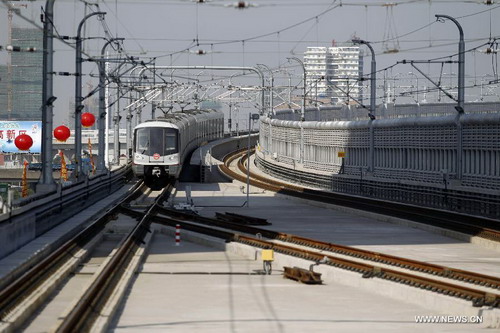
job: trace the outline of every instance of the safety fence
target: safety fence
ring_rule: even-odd
[[[494,193],[472,192],[466,189],[461,190],[451,189],[445,186],[437,186],[377,180],[372,177],[356,177],[341,175],[335,175],[319,174],[291,168],[280,165],[271,160],[264,160],[262,154],[257,154],[256,163],[259,168],[274,177],[304,186],[324,189],[330,191],[357,195],[430,207],[493,218],[500,218],[500,196]]]
[[[466,104],[465,113],[459,114],[453,104],[409,106],[383,105],[377,109],[377,119],[368,119],[365,108],[337,107],[306,109],[306,121],[300,121],[300,113],[296,110],[281,110],[271,117],[261,116],[260,127],[258,164],[271,173],[297,181],[303,184],[347,193],[365,195],[467,212],[498,216],[498,208],[490,207],[489,201],[497,204],[500,192],[500,103]]]
[[[259,143],[263,152],[279,162],[287,164],[294,168],[301,167],[316,172],[328,172],[335,174],[359,175],[367,170],[371,176],[394,181],[405,180],[426,183],[441,183],[448,180],[454,181],[457,185],[487,189],[500,190],[500,111],[496,113],[476,113],[464,114],[458,121],[456,115],[432,117],[422,117],[350,121],[329,121],[325,122],[313,121],[291,121],[261,117]],[[456,130],[460,125],[461,135]],[[458,176],[459,167],[461,172]]]

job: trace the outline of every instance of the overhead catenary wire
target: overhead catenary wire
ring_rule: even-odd
[[[16,11],[15,14],[17,16],[37,29],[38,29],[43,32],[43,27],[30,18],[27,17],[18,11]],[[75,47],[72,42],[68,42],[58,34],[56,29],[54,27],[54,30],[56,33],[54,37],[58,40],[70,47],[74,49],[75,49]],[[8,9],[8,0],[0,0],[2,4],[4,4]]]
[[[318,14],[314,16],[302,21],[284,28],[277,31],[249,38],[243,39],[246,43],[256,41],[264,36],[268,36],[282,32],[304,23],[311,20],[318,20],[320,16],[321,16],[336,8],[337,8],[338,4],[335,6],[332,5],[337,1],[330,2],[330,7]],[[397,36],[394,38],[399,38],[402,36],[406,36],[413,33],[423,29],[428,26],[434,23],[434,21],[424,26],[402,35]],[[218,45],[237,42],[241,42],[242,40],[234,41],[236,40],[230,40],[228,41],[224,41],[214,42],[210,43],[210,46]],[[159,55],[158,57],[168,56],[171,54],[177,54],[184,51],[192,49],[193,48],[189,46],[184,49],[180,51],[173,51],[166,55]],[[500,6],[497,6],[480,12],[472,14],[470,16],[495,9]],[[129,40],[136,41],[143,39],[133,38]],[[141,52],[145,49],[139,44]],[[105,1],[104,0],[104,4],[110,9],[111,9]],[[349,4],[343,3],[342,6],[345,6]],[[121,23],[125,29],[127,28]],[[7,0],[2,0],[3,3]],[[385,42],[383,41],[375,41],[378,42]],[[285,42],[284,40],[280,42]]]
[[[302,21],[291,25],[280,30],[244,39],[242,39],[246,42],[250,42],[259,39],[263,37],[270,36],[288,30],[312,20],[317,20],[323,15],[324,15],[332,10],[341,6],[381,6],[385,4],[381,3],[370,2],[362,3],[350,3],[344,2],[333,6],[338,1],[334,0],[336,1],[331,2],[328,8],[320,13]],[[117,16],[115,12],[109,6],[106,1],[103,1],[104,5],[113,12],[113,14],[120,24],[125,29],[129,32],[129,35],[132,35],[128,30],[126,26],[120,20]],[[214,45],[241,42],[242,38],[237,40],[221,41],[211,43],[212,47]],[[387,40],[391,40],[395,38],[400,38],[408,35],[423,29],[433,23],[429,23],[429,24],[408,33],[401,35],[395,37]],[[467,15],[461,17],[467,17],[477,15],[485,12],[494,10],[500,6],[496,6],[479,12]],[[421,2],[425,1],[401,1],[394,3],[399,5],[403,4],[407,4]],[[144,51],[144,48],[138,43],[140,50]],[[141,39],[134,38],[129,39],[135,41],[140,40]],[[6,0],[2,0],[3,3],[6,3]],[[198,2],[194,4],[198,7]],[[383,41],[375,41],[378,42],[385,42]]]
[[[432,22],[424,26],[410,32],[402,36],[406,36],[408,35],[424,29],[430,26],[436,22]],[[435,46],[436,48],[455,44],[457,43],[453,39],[449,39],[450,43],[438,45]],[[264,41],[256,39],[249,40],[245,39],[244,38],[245,44],[252,42],[253,43],[264,42]],[[243,59],[245,56],[245,54],[257,53],[257,51],[253,52],[253,51],[247,49],[243,49],[242,51],[243,55]],[[173,51],[170,55],[178,55],[177,59],[181,56],[182,50],[181,52],[177,51]],[[479,12],[480,13],[488,11],[491,13],[492,10],[500,6],[495,6],[497,7],[492,7],[486,10]],[[221,53],[240,53],[237,51],[231,52],[221,51]],[[190,41],[189,39],[190,45],[196,45],[196,42]],[[476,14],[472,14],[464,16],[464,17],[468,17],[473,15],[477,15],[479,13],[474,13]],[[189,50],[194,46],[188,46],[188,47],[183,50]],[[420,49],[425,49],[423,48],[415,48],[413,49],[409,49],[413,51]],[[494,57],[496,56],[492,56],[492,67],[494,68],[493,64],[494,62]],[[210,44],[211,48],[213,48],[215,44],[215,43]],[[313,17],[316,21],[318,20],[317,16]],[[276,34],[278,37],[280,34],[279,30]],[[393,65],[386,68],[391,68],[396,65]],[[284,41],[280,40],[280,42],[286,43],[286,41]],[[104,22],[103,20],[103,25],[108,23]],[[446,57],[442,57],[440,58],[445,58],[450,56],[448,55]],[[493,69],[494,74],[495,73],[495,69]],[[6,0],[2,0],[3,3]],[[415,2],[419,2],[417,1],[412,1]],[[379,41],[377,42],[381,42],[383,41]],[[345,2],[344,5],[346,5]],[[241,42],[241,40],[238,41]],[[116,5],[116,0],[115,3]]]
[[[211,41],[210,45],[217,45],[230,44],[242,42],[248,42],[256,40],[289,30],[308,22],[312,20],[318,20],[322,16],[337,8],[344,6],[354,6],[358,5],[367,6],[369,5],[374,6],[386,6],[386,3],[356,4],[352,4],[340,2],[341,3],[335,4],[337,0],[334,0],[327,9],[316,15],[291,25],[279,30],[244,39],[232,40],[216,42]],[[376,43],[382,43],[415,33],[435,23],[436,22],[431,22],[421,27],[402,35],[394,36],[386,40],[378,41]],[[467,17],[476,15],[496,9],[500,6],[495,6],[495,7],[468,15],[462,17]],[[404,2],[397,2],[394,4],[407,4],[419,2],[423,2],[416,0],[411,0]],[[199,45],[206,45],[208,44],[200,41]]]
[[[105,1],[103,0],[102,2],[111,13],[115,19],[117,25],[120,24],[120,25],[128,34],[128,35],[133,37],[135,35],[131,33],[127,27],[122,21],[119,17],[117,13],[117,9],[118,9],[117,3],[115,3],[115,10],[114,10],[108,5],[107,1]],[[133,39],[129,39],[134,41],[136,41],[135,42],[139,48],[142,52],[145,52],[144,49],[140,43],[139,44],[135,38]],[[116,26],[116,31],[118,30]]]

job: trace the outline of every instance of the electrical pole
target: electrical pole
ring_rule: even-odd
[[[42,147],[41,151],[42,169],[40,178],[36,188],[36,192],[50,192],[56,189],[56,185],[53,179],[52,168],[52,144],[53,112],[53,103],[56,98],[53,94],[53,32],[53,14],[54,0],[47,0],[45,8],[43,39],[43,65],[42,102]]]
[[[465,46],[463,29],[456,19],[448,15],[436,14],[435,17],[442,22],[442,17],[451,21],[457,26],[459,31],[458,68],[458,102],[456,107],[457,115],[455,119],[457,128],[457,156],[455,168],[456,170],[456,176],[457,180],[461,181],[463,172],[462,168],[463,152],[463,134],[461,117],[464,113],[465,80]]]
[[[307,76],[306,75],[306,71],[304,63],[299,58],[295,57],[289,57],[288,60],[294,60],[298,62],[301,66],[303,70],[303,95],[301,111],[301,121],[305,121],[305,115],[306,95],[306,80]]]
[[[376,65],[375,54],[373,49],[369,42],[359,39],[354,39],[351,41],[355,44],[365,44],[370,49],[372,58],[371,63],[370,88],[370,99],[369,122],[370,131],[369,154],[369,159],[368,172],[374,172],[374,134],[373,121],[377,118],[375,117],[376,105]]]
[[[106,49],[110,44],[114,42],[123,41],[125,38],[113,38],[105,43],[101,50],[101,58],[99,62],[99,106],[98,129],[98,146],[99,156],[97,166],[97,172],[103,172],[106,170],[106,166],[105,159],[107,150],[106,139],[105,140],[107,124],[106,122],[107,116],[105,80],[106,72],[106,68],[107,62],[105,57],[105,53]]]
[[[76,45],[76,54],[75,87],[75,165],[74,176],[77,181],[82,171],[81,159],[82,143],[82,136],[81,113],[84,107],[82,103],[83,102],[82,93],[82,44],[81,31],[86,20],[91,17],[98,15],[102,16],[106,14],[105,12],[95,12],[85,16],[80,22],[77,30]]]

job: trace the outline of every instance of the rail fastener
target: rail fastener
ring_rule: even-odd
[[[362,278],[366,278],[381,277],[383,274],[382,268],[375,265],[371,271],[367,271],[362,274]]]

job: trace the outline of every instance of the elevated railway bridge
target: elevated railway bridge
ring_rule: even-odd
[[[405,323],[405,315],[395,309],[418,313],[462,315],[480,325],[462,327],[467,331],[500,326],[500,262],[497,255],[500,250],[500,111],[498,103],[466,104],[466,114],[460,118],[463,126],[462,176],[457,175],[456,115],[452,105],[382,106],[375,121],[366,120],[366,109],[347,107],[306,108],[304,121],[300,121],[300,110],[283,110],[260,116],[258,130],[202,145],[184,165],[186,171],[167,193],[148,190],[132,177],[129,163],[113,166],[107,172],[59,184],[56,191],[17,199],[0,217],[0,279],[2,330],[39,328],[46,323],[60,331],[89,330],[127,326],[132,322],[163,327],[175,323],[187,329],[189,320],[228,320],[219,309],[244,308],[256,319],[257,303],[269,310],[257,324],[274,322],[272,311],[279,313],[286,308],[308,322],[307,327],[330,328],[331,308],[321,300],[325,294],[345,298],[352,308],[374,311],[394,322]],[[158,309],[169,308],[178,315],[177,307],[164,301],[179,298],[179,307],[194,309],[183,324]],[[317,301],[289,309],[298,301],[287,298],[291,291],[303,300],[314,294]],[[369,131],[374,133],[374,164],[369,168]],[[323,283],[322,290],[305,289],[293,280],[309,283]],[[232,306],[207,301],[230,297]],[[364,327],[362,321],[355,319],[357,329]],[[182,238],[182,246],[175,246],[177,237]],[[239,310],[233,314],[234,318],[243,318]],[[148,309],[148,317],[136,309]],[[360,303],[351,298],[353,294],[359,295]],[[64,308],[63,313],[50,310],[55,308]]]

